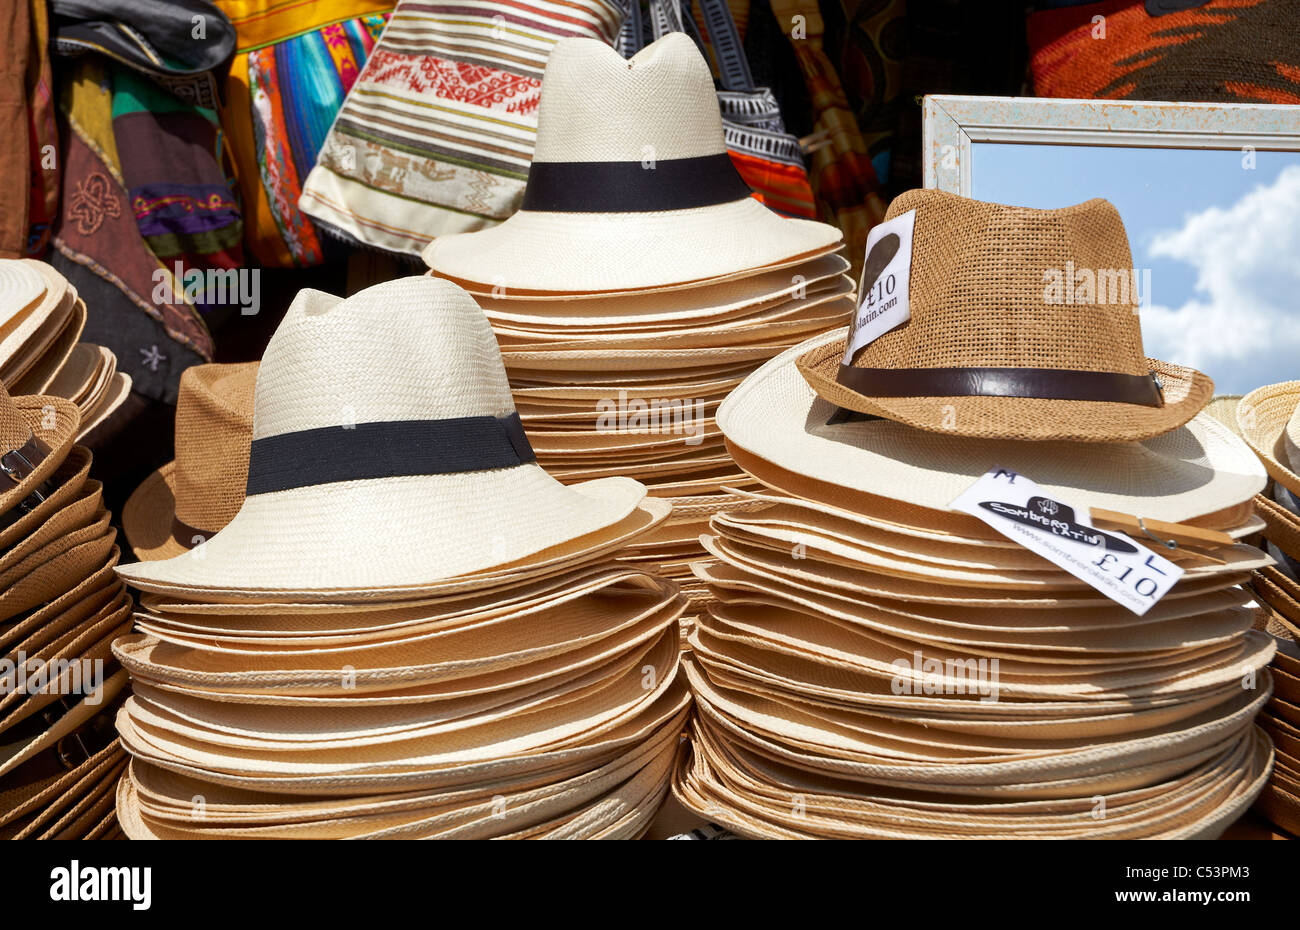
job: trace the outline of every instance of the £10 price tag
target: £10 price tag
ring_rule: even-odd
[[[913,236],[916,211],[910,210],[874,227],[868,235],[862,275],[858,289],[859,303],[852,320],[843,363],[849,364],[859,350],[910,319],[910,300],[909,291]]]
[[[1000,533],[1050,561],[1140,616],[1163,597],[1184,574],[1181,568],[1122,533],[1103,531],[1092,526],[1089,516],[1054,498],[1026,477],[1006,468],[993,468],[950,504],[952,509],[973,515]]]

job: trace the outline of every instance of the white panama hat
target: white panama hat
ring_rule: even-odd
[[[717,96],[708,64],[687,35],[673,32],[626,60],[603,42],[581,38],[561,39],[551,52],[543,78],[536,145],[522,208],[502,223],[486,230],[437,238],[424,250],[423,257],[436,274],[466,283],[526,291],[595,292],[664,287],[749,273],[802,257],[811,258],[839,246],[842,234],[829,224],[781,217],[754,199],[727,154]]]
[[[813,338],[774,358],[743,381],[719,407],[715,418],[728,443],[795,474],[940,512],[991,467],[1012,468],[1068,503],[1117,511],[1148,519],[1182,522],[1245,502],[1266,485],[1266,473],[1249,447],[1222,423],[1205,413],[1167,434],[1139,442],[1095,443],[979,439],[922,431],[888,419],[838,419],[835,406],[817,396],[795,366],[800,354],[845,337],[842,328]]]
[[[538,467],[514,408],[503,365],[487,320],[471,298],[453,283],[413,276],[377,285],[344,300],[312,289],[300,292],[269,344],[257,376],[247,495],[237,515],[209,541],[175,558],[120,567],[121,576],[144,590],[317,595],[323,592],[411,597],[453,578],[519,564],[618,525],[637,510],[646,489],[629,478],[608,478],[565,487]]]

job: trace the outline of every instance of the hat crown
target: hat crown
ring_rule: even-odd
[[[1288,420],[1282,432],[1282,441],[1283,451],[1287,459],[1287,463],[1292,470],[1300,470],[1300,404]]]
[[[15,404],[7,389],[0,385],[0,454],[21,448],[33,437],[32,426]]]
[[[174,479],[176,519],[204,533],[218,532],[235,516],[244,497],[252,432],[254,386],[259,366],[257,362],[234,364],[207,364],[189,367],[180,378],[176,414]]]
[[[627,60],[603,42],[585,38],[567,38],[555,44],[543,75],[534,162],[639,162],[715,155],[725,151],[721,117],[711,70],[693,41],[683,33],[669,33]]]
[[[1142,347],[1134,271],[1125,229],[1115,207],[1101,198],[1061,209],[1044,210],[986,203],[935,190],[913,190],[894,198],[885,220],[916,209],[909,294],[911,320],[867,345],[851,362],[863,368],[988,367],[1063,369],[1145,375],[1149,369]]]
[[[484,314],[466,292],[452,282],[416,275],[376,285],[343,299],[315,290],[301,290],[268,345],[257,378],[253,427],[253,440],[307,430],[370,423],[506,415],[515,409],[497,344]]]

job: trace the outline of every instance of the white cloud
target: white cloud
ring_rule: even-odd
[[[1242,393],[1266,383],[1300,377],[1300,164],[1285,167],[1270,185],[1257,186],[1228,208],[1212,208],[1190,215],[1179,229],[1156,234],[1149,249],[1151,256],[1186,262],[1195,274],[1195,295],[1177,309],[1156,304],[1142,311],[1142,329],[1148,354],[1203,370],[1216,380],[1216,389],[1223,393]],[[1153,281],[1154,296],[1159,297],[1160,281]]]

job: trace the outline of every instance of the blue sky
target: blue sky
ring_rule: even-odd
[[[1142,327],[1147,355],[1199,368],[1214,378],[1218,393],[1243,393],[1263,384],[1300,378],[1300,152],[1256,152],[1254,170],[1244,168],[1242,151],[1023,145],[976,143],[972,158],[973,198],[1041,208],[1062,207],[1100,196],[1113,202],[1124,220],[1137,267],[1151,270],[1151,299],[1143,294]]]

